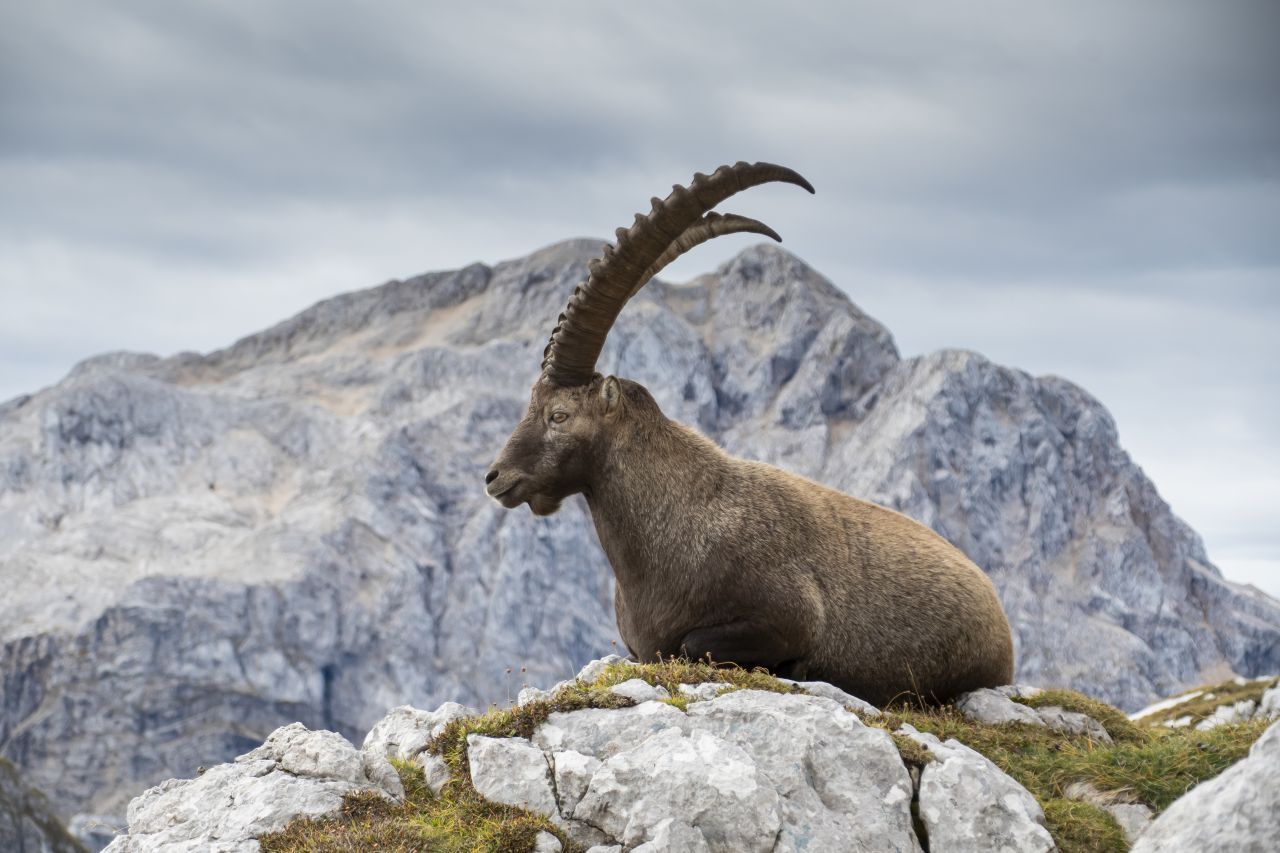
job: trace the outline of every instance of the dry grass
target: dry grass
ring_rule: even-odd
[[[944,740],[952,737],[981,753],[1025,787],[1037,798],[1046,814],[1047,824],[1061,851],[1127,851],[1123,834],[1109,813],[1097,807],[1067,798],[1066,788],[1081,781],[1112,795],[1116,801],[1144,803],[1158,813],[1197,783],[1213,777],[1243,757],[1267,725],[1260,721],[1200,731],[1135,725],[1119,710],[1073,691],[1053,690],[1025,702],[1039,706],[1056,705],[1091,715],[1101,723],[1115,741],[1112,746],[1030,725],[987,726],[972,722],[950,706],[926,709],[907,707],[892,708],[883,716],[866,722],[894,731],[904,722]]]
[[[280,832],[259,838],[263,853],[301,853],[364,853],[372,850],[405,853],[412,851],[440,851],[444,853],[529,853],[539,831],[559,832],[544,818],[516,808],[498,805],[482,799],[471,786],[455,780],[446,785],[438,797],[431,795],[420,769],[408,763],[395,763],[407,793],[403,804],[392,804],[371,793],[348,796],[338,817],[319,820],[295,820]]]
[[[1100,723],[1115,741],[1141,741],[1145,736],[1143,729],[1129,720],[1123,712],[1101,701],[1077,692],[1063,689],[1049,689],[1043,691],[1034,698],[1013,700],[1034,708],[1056,706],[1068,711],[1086,714]]]
[[[451,722],[440,735],[430,742],[427,750],[445,758],[454,778],[434,797],[425,783],[421,769],[409,763],[395,763],[407,791],[404,804],[391,804],[372,794],[348,795],[339,816],[320,820],[296,820],[283,830],[260,839],[264,853],[337,853],[341,851],[442,851],[452,853],[528,853],[539,830],[558,836],[566,851],[577,850],[551,821],[524,810],[495,804],[483,799],[472,786],[466,748],[468,733],[496,737],[529,737],[552,713],[594,708],[621,708],[633,703],[608,691],[610,687],[636,677],[665,688],[673,695],[669,703],[683,709],[689,700],[678,692],[679,683],[721,682],[731,689],[757,689],[788,693],[797,691],[765,673],[672,659],[634,667],[620,662],[610,666],[591,684],[574,682],[558,690],[550,699],[488,712],[476,717]]]
[[[1091,805],[1061,798],[1052,798],[1042,803],[1046,818],[1046,823],[1060,851],[1064,853],[1110,853],[1114,851],[1128,851],[1129,845],[1122,830],[1108,812]]]
[[[893,731],[905,722],[945,740],[953,737],[983,754],[1028,789],[1042,805],[1050,831],[1063,853],[1127,850],[1127,845],[1117,824],[1104,809],[1066,797],[1067,786],[1084,781],[1118,801],[1145,803],[1158,812],[1195,784],[1214,776],[1244,756],[1267,724],[1260,722],[1220,727],[1205,732],[1135,724],[1115,708],[1072,691],[1052,690],[1024,703],[1035,706],[1056,705],[1093,716],[1116,741],[1111,746],[1025,724],[995,727],[975,724],[949,706],[937,708],[896,707],[864,722]],[[765,673],[676,659],[640,665],[612,664],[591,684],[569,683],[548,699],[451,722],[427,747],[447,761],[454,778],[433,797],[416,766],[397,764],[408,795],[403,804],[390,804],[372,795],[349,796],[340,815],[322,821],[296,821],[283,831],[261,839],[264,851],[430,850],[453,853],[530,851],[539,830],[557,834],[567,852],[577,849],[548,820],[523,810],[488,803],[472,787],[466,751],[467,734],[528,737],[553,713],[592,708],[622,708],[632,703],[608,691],[614,685],[636,677],[671,692],[670,704],[683,709],[690,701],[679,693],[679,685],[720,681],[733,689],[754,689],[793,694],[797,690]],[[910,738],[893,737],[907,766],[921,769],[934,758]]]
[[[1200,694],[1189,700],[1146,716],[1137,721],[1143,726],[1162,725],[1184,717],[1190,717],[1188,725],[1192,726],[1212,714],[1218,707],[1246,700],[1259,701],[1266,690],[1280,683],[1280,678],[1279,679],[1249,680],[1242,684],[1230,681],[1212,685],[1206,685],[1187,692],[1183,695]]]

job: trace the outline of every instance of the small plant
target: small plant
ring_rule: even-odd
[[[1145,737],[1143,730],[1135,724],[1121,711],[1101,701],[1071,690],[1059,689],[1048,689],[1031,698],[1016,698],[1012,700],[1034,708],[1057,706],[1067,711],[1082,713],[1098,721],[1115,741],[1139,741]]]
[[[401,853],[427,850],[445,853],[529,853],[540,830],[559,835],[559,830],[544,818],[516,808],[496,804],[483,799],[470,785],[452,781],[436,797],[426,785],[421,770],[409,762],[394,762],[407,793],[402,804],[390,803],[373,793],[348,794],[338,816],[319,820],[294,820],[282,831],[259,838],[263,853],[354,853],[373,850]]]
[[[1077,800],[1071,789],[1083,786],[1100,793],[1102,801],[1144,803],[1158,813],[1193,786],[1216,775],[1240,759],[1267,726],[1266,720],[1221,726],[1205,731],[1134,723],[1115,708],[1073,691],[1049,690],[1021,702],[1034,707],[1055,705],[1091,716],[1104,726],[1115,742],[1110,745],[1032,725],[989,726],[972,722],[951,706],[923,708],[905,705],[887,708],[881,716],[863,718],[866,724],[881,727],[892,735],[905,764],[916,774],[936,760],[923,746],[894,732],[905,723],[943,739],[954,738],[984,755],[1030,791],[1042,805],[1050,832],[1062,853],[1127,850],[1128,845],[1118,824],[1099,804]],[[467,756],[467,734],[529,738],[551,714],[593,708],[622,708],[633,703],[608,689],[636,677],[671,693],[668,703],[683,710],[693,700],[679,691],[680,684],[722,683],[728,691],[744,689],[789,693],[802,692],[764,672],[678,659],[664,659],[638,665],[620,662],[607,666],[591,683],[570,682],[548,698],[453,721],[426,748],[445,759],[453,778],[433,797],[417,765],[394,761],[407,791],[404,804],[391,804],[371,793],[348,796],[338,816],[320,820],[296,820],[283,831],[259,839],[266,853],[368,850],[527,853],[540,830],[557,835],[568,853],[578,850],[556,826],[538,814],[485,801],[473,788]]]
[[[1192,726],[1209,716],[1219,707],[1246,701],[1260,702],[1265,691],[1280,684],[1280,679],[1265,679],[1249,680],[1239,679],[1212,685],[1206,685],[1184,693],[1186,700],[1141,717],[1137,722],[1144,726],[1167,725],[1175,721],[1183,721],[1181,725]]]
[[[470,779],[466,758],[467,735],[475,734],[493,737],[529,737],[554,712],[568,712],[590,708],[618,708],[633,705],[632,701],[611,692],[609,688],[637,677],[656,687],[664,687],[671,695],[668,703],[684,711],[691,699],[679,692],[679,685],[715,682],[729,685],[727,692],[739,689],[753,689],[784,693],[798,692],[795,688],[780,681],[763,670],[750,671],[730,666],[719,667],[704,663],[672,658],[639,665],[621,662],[609,665],[590,683],[572,682],[560,688],[548,699],[529,702],[524,705],[492,710],[481,716],[452,721],[427,747],[428,751],[442,756],[457,777]]]
[[[1143,803],[1158,813],[1197,783],[1213,777],[1243,757],[1268,724],[1264,720],[1201,731],[1136,725],[1117,709],[1073,691],[1049,690],[1023,703],[1038,707],[1053,705],[1090,715],[1104,726],[1115,742],[1110,745],[1024,723],[993,726],[975,723],[950,706],[927,708],[904,706],[889,708],[883,716],[865,721],[894,733],[904,722],[944,740],[952,737],[985,756],[1031,792],[1044,808],[1047,825],[1061,852],[1128,850],[1124,835],[1109,813],[1095,805],[1068,798],[1068,787],[1083,782],[1117,802]],[[895,738],[908,766],[922,766],[912,748]]]
[[[467,754],[467,734],[495,737],[529,737],[553,713],[595,708],[622,708],[634,703],[611,692],[608,688],[637,677],[671,692],[670,704],[683,710],[691,699],[679,692],[679,684],[725,683],[728,690],[753,689],[784,693],[800,692],[761,670],[752,671],[678,659],[667,659],[639,665],[620,662],[610,665],[591,683],[570,682],[547,699],[505,708],[493,708],[479,716],[451,721],[427,746],[427,751],[444,757],[453,777],[435,797],[426,786],[421,769],[411,763],[394,762],[407,792],[404,803],[392,804],[371,793],[348,795],[339,816],[319,820],[297,819],[282,831],[260,838],[263,853],[311,853],[376,850],[399,851],[437,850],[452,853],[528,853],[539,830],[556,835],[569,853],[578,849],[545,817],[517,808],[490,803],[478,794],[472,785]]]

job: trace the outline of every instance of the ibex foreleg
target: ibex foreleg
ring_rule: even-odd
[[[688,632],[681,641],[679,653],[692,660],[707,660],[716,664],[734,664],[747,669],[763,667],[777,675],[804,681],[805,668],[799,660],[801,651],[785,636],[771,628],[750,621],[739,621],[720,625],[700,628]]]

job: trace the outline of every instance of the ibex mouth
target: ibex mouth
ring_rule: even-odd
[[[523,499],[513,499],[513,492],[523,481],[520,477],[508,483],[503,483],[496,481],[488,486],[486,490],[490,497],[508,509],[513,508],[521,503]]]

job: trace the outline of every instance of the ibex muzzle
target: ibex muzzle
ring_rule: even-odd
[[[848,496],[775,467],[730,457],[700,434],[665,417],[647,390],[634,382],[594,372],[605,338],[625,303],[656,273],[682,253],[715,236],[746,231],[781,239],[758,220],[709,212],[735,192],[776,180],[814,190],[802,176],[780,165],[738,163],[695,178],[688,188],[677,186],[606,248],[574,293],[552,332],[526,413],[485,478],[487,493],[509,510],[527,502],[535,515],[553,514],[571,494],[583,494],[616,579],[615,605],[620,634],[635,658],[675,655],[767,668],[783,676],[826,680],[878,705],[900,697],[939,702],[976,687],[1002,685],[1012,678],[1013,652],[1010,628],[989,578],[959,551],[927,528],[889,509]]]

